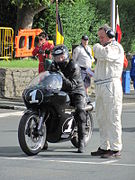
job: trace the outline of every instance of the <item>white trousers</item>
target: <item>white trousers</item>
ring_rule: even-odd
[[[110,149],[116,151],[121,150],[122,148],[122,127],[121,123],[122,103],[122,95],[123,97],[122,87],[120,79],[113,79],[112,82],[100,84],[96,85],[96,118],[98,122],[99,126],[100,138],[100,148],[106,150]]]

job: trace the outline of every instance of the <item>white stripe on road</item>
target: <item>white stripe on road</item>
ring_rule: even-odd
[[[134,106],[135,104],[135,102],[133,102],[127,103],[129,102],[124,102],[123,105],[125,106],[129,105],[127,106]]]
[[[80,164],[84,164],[99,165],[104,165],[102,164],[106,165],[119,166],[120,166],[135,167],[135,164],[126,164],[122,163],[124,164],[120,163],[115,163],[119,160],[113,160],[101,162],[87,162],[83,161],[85,162],[79,161],[66,161],[52,160],[48,160],[50,161],[62,163],[71,163]]]
[[[18,116],[23,115],[23,111],[18,111],[14,112],[10,112],[4,113],[0,113],[0,117],[4,117],[13,116]]]
[[[80,164],[95,165],[103,165],[118,166],[133,167],[135,167],[135,164],[132,164],[128,163],[130,164],[124,163],[118,163],[117,164],[118,160],[112,160],[100,162],[80,161],[72,161],[56,160],[50,160],[42,158],[28,157],[0,157],[0,159],[11,160],[19,160],[34,161],[41,161],[50,162],[61,163]]]

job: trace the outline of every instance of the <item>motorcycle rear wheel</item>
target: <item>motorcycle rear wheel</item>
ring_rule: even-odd
[[[18,131],[18,138],[20,146],[24,153],[25,153],[30,156],[32,156],[38,154],[42,150],[45,143],[46,137],[46,127],[45,122],[42,126],[42,134],[44,135],[39,135],[37,132],[37,127],[39,119],[39,116],[34,112],[26,112],[22,117],[19,124]]]
[[[91,113],[89,111],[88,113],[89,119],[88,117],[86,126],[85,137],[85,145],[86,147],[88,143],[91,138],[93,130],[93,125],[94,127],[93,122],[93,117]],[[71,139],[71,143],[77,148],[79,147],[78,142],[78,130],[77,125],[74,130],[74,131],[73,135]]]

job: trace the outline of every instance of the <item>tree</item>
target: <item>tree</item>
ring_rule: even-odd
[[[106,22],[104,19],[98,17],[97,14],[97,10],[91,2],[90,0],[74,0],[74,2],[68,1],[61,1],[59,0],[59,12],[61,19],[63,27],[64,35],[64,42],[67,47],[71,49],[73,44],[80,44],[82,34],[87,34],[90,39],[89,43],[93,45],[97,40],[97,33],[98,27],[102,24]],[[45,30],[55,42],[55,31],[56,33],[55,24],[56,15],[55,12],[56,7],[55,3],[49,7],[47,10],[40,13],[35,16],[33,26],[35,28],[39,27]]]
[[[17,9],[17,18],[16,23],[15,34],[17,34],[18,29],[23,29],[32,28],[33,20],[34,16],[40,12],[41,11],[47,8],[53,1],[54,0],[10,0],[12,4],[16,5]]]
[[[97,41],[97,31],[98,27],[104,23],[110,24],[110,0],[58,0],[59,4],[59,11],[61,19],[63,26],[65,42],[68,47],[71,47],[72,44],[78,44],[80,41],[80,37],[83,33],[87,33],[90,38],[90,43],[93,44]],[[23,28],[41,28],[47,32],[51,38],[55,41],[55,32],[56,14],[55,12],[56,8],[54,1],[47,0],[0,0],[0,26],[5,27],[12,27],[17,35],[18,29]],[[120,25],[122,32],[122,38],[121,42],[126,52],[135,52],[135,20],[134,22],[135,17],[134,4],[135,4],[134,0],[116,0],[116,2],[119,6]]]
[[[11,4],[12,3],[8,0],[0,0],[0,27],[12,27],[14,30],[14,26],[16,23],[16,6]]]

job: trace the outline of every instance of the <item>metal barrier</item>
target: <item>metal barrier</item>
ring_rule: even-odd
[[[12,28],[8,27],[0,27],[0,59],[7,59],[5,60],[13,58],[13,44],[14,30]]]

